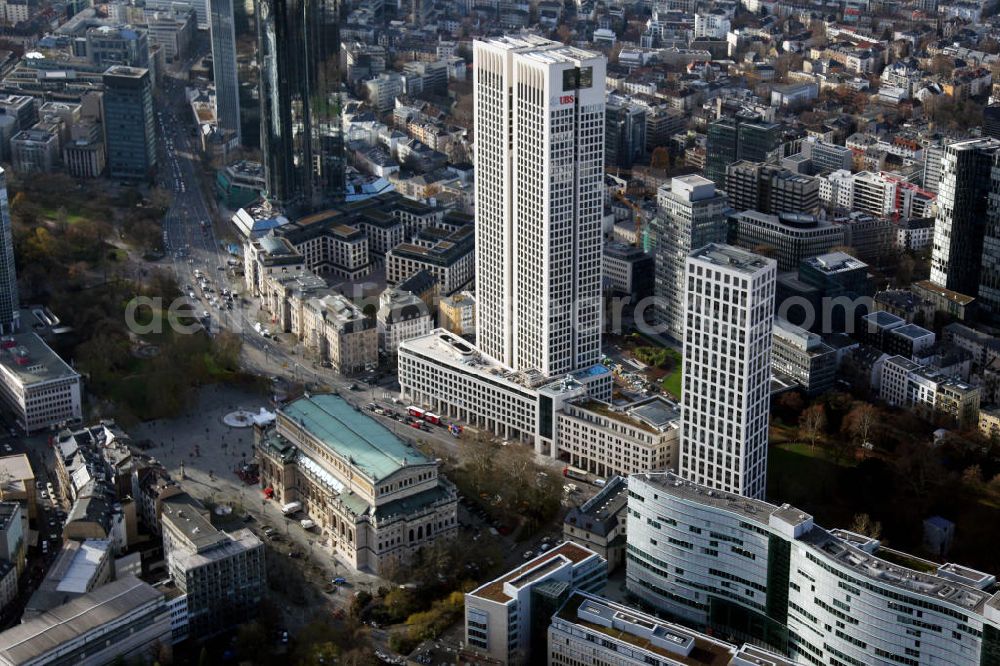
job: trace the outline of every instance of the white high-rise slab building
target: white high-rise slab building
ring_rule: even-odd
[[[14,246],[12,236],[12,226],[8,200],[6,172],[0,167],[0,333],[9,334],[17,331],[19,327],[19,294],[15,266]]]
[[[476,154],[476,268],[478,344],[483,353],[515,371],[536,371],[545,376],[564,374],[593,364],[600,359],[601,279],[604,131],[606,59],[601,55],[530,35],[474,42],[474,66]]]
[[[692,252],[687,261],[686,323],[684,336],[683,387],[679,472],[683,477],[710,487],[755,498],[762,498],[765,492],[772,332],[777,265],[775,261],[732,246],[713,243]]]

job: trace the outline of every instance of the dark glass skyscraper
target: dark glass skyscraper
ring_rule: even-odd
[[[763,121],[759,115],[741,112],[734,116],[722,118],[710,124],[707,133],[705,177],[711,180],[721,187],[725,182],[727,166],[739,160],[746,160],[754,162],[766,162],[774,151],[780,146],[781,138],[780,125]]]
[[[321,209],[344,198],[344,152],[339,99],[340,82],[339,53],[340,49],[339,26],[341,6],[338,0],[257,0],[256,17],[260,61],[261,143],[265,166],[268,198],[293,211],[306,212]]]

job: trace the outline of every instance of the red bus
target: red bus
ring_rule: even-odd
[[[423,418],[425,414],[425,410],[415,406],[410,405],[407,409],[408,415],[418,418]]]
[[[439,416],[430,412],[426,412],[423,419],[429,423],[437,425],[441,425],[441,421]]]

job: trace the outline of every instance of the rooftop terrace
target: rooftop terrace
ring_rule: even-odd
[[[512,570],[500,577],[483,585],[469,593],[470,595],[505,604],[513,598],[505,590],[505,586],[509,584],[516,588],[520,588],[538,580],[560,567],[570,563],[577,564],[591,557],[596,557],[595,553],[583,547],[570,542],[565,542],[551,550],[536,557],[523,565]]]

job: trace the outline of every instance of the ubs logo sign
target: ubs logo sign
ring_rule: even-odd
[[[559,104],[571,104],[574,102],[575,98],[573,95],[565,95],[559,97]]]

